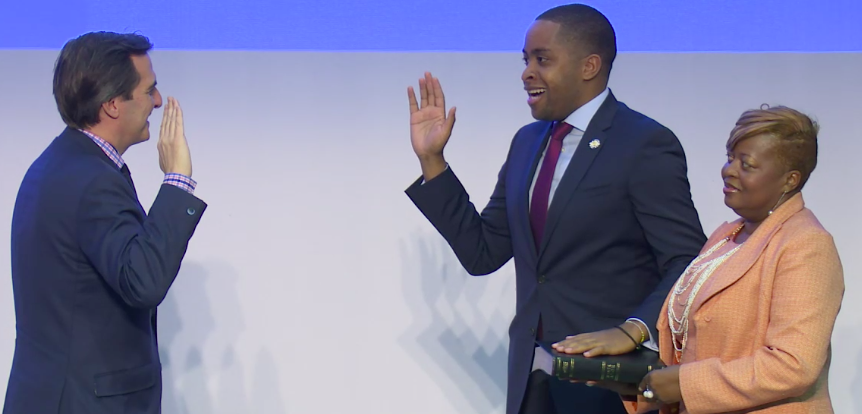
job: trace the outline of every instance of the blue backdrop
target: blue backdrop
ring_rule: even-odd
[[[0,48],[59,48],[68,39],[91,30],[138,31],[150,37],[159,49],[228,50],[462,51],[518,51],[522,48],[525,29],[539,13],[562,2],[544,0],[153,0],[0,0]],[[862,0],[596,0],[588,2],[609,16],[618,33],[620,50],[657,52],[780,51],[818,52],[862,51]]]

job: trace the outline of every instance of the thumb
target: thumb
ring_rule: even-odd
[[[452,107],[449,111],[447,119],[447,127],[451,132],[451,130],[454,126],[456,119],[455,115],[456,111],[456,107]]]

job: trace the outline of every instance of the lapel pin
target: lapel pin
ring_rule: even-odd
[[[595,149],[599,147],[601,144],[601,142],[597,139],[593,139],[593,140],[589,142],[589,146],[591,149]]]

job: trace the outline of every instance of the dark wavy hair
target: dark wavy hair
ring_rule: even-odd
[[[66,43],[61,51],[54,68],[53,93],[61,117],[68,126],[81,129],[96,125],[99,121],[100,108],[103,103],[119,97],[127,100],[132,98],[132,93],[140,81],[140,77],[131,59],[132,55],[145,55],[154,47],[147,37],[136,34],[124,34],[109,32],[90,32],[82,35]]]

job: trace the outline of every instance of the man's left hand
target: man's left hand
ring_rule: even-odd
[[[579,354],[583,353],[585,357],[590,357],[604,355],[616,355],[628,353],[636,349],[636,345],[631,338],[617,328],[613,328],[595,332],[582,334],[573,336],[569,336],[564,340],[554,344],[553,347],[556,351],[569,354]],[[632,325],[629,322],[623,325]],[[637,333],[637,339],[641,335]],[[623,330],[627,328],[622,325]],[[636,330],[636,327],[631,327]]]

